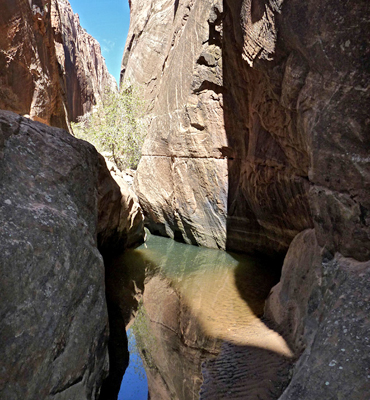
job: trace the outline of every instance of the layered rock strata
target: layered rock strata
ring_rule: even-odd
[[[66,104],[65,89],[62,83],[54,45],[54,35],[51,25],[50,1],[1,0],[0,37],[0,109],[6,109],[24,115],[28,115],[33,119],[52,125],[66,128],[69,117]]]
[[[28,115],[33,119],[54,126],[68,128],[68,121],[75,121],[77,117],[91,111],[92,107],[100,101],[107,86],[111,90],[116,90],[116,83],[107,70],[98,42],[93,38],[80,26],[78,15],[74,14],[67,0],[15,0],[17,1],[1,0],[0,5],[2,12],[0,19],[0,108],[12,111],[22,115]]]
[[[0,111],[0,232],[1,314],[0,341],[0,397],[5,399],[97,399],[102,381],[107,374],[109,365],[107,351],[108,333],[108,317],[105,296],[104,269],[103,259],[98,249],[98,236],[101,241],[100,247],[107,251],[117,250],[118,241],[122,249],[134,240],[139,239],[138,231],[142,224],[137,215],[138,211],[131,200],[127,203],[122,199],[121,190],[110,175],[104,161],[90,144],[75,138],[62,129],[53,128],[6,111]],[[115,245],[114,249],[106,245],[110,237]],[[131,230],[135,239],[129,239]]]
[[[366,49],[362,39],[367,23],[362,17],[365,4],[360,1],[354,9],[333,5],[336,17],[332,19],[324,3],[302,9],[298,3],[286,5],[274,0],[265,5],[262,1],[216,2],[154,0],[145,2],[131,2],[132,20],[122,65],[122,79],[143,86],[151,118],[148,137],[144,145],[142,161],[137,176],[137,190],[152,229],[170,236],[178,235],[186,241],[203,245],[284,253],[296,234],[315,225],[321,246],[325,243],[347,255],[353,250],[359,259],[367,259],[369,254],[367,223],[368,198],[367,194],[368,142],[366,135],[366,108],[353,105],[367,103]],[[346,32],[349,28],[351,39],[343,33],[335,34],[338,23]],[[310,23],[303,28],[296,17],[301,14]],[[351,26],[350,20],[357,20],[357,28]],[[318,32],[327,32],[323,40]]]

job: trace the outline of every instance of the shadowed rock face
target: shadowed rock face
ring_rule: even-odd
[[[367,397],[370,389],[370,377],[369,373],[370,357],[368,350],[370,342],[370,322],[368,317],[370,310],[370,262],[359,262],[353,259],[344,257],[338,253],[333,257],[317,245],[315,230],[308,230],[299,234],[293,241],[286,256],[283,268],[281,282],[273,288],[266,307],[266,315],[273,325],[286,339],[295,353],[301,356],[294,368],[292,380],[280,399],[284,400],[330,398],[361,400]]]
[[[87,34],[79,24],[79,18],[73,12],[67,0],[0,0],[0,7],[2,11],[0,19],[0,47],[2,51],[0,55],[0,109],[6,109],[24,115],[28,115],[33,119],[50,125],[67,128],[69,120],[75,121],[77,117],[91,110],[93,105],[100,101],[105,87],[115,90],[116,84],[108,72],[97,41]]]
[[[367,261],[370,257],[368,216],[369,200],[368,192],[369,172],[369,161],[367,157],[369,146],[367,111],[357,106],[368,102],[367,86],[370,70],[366,67],[363,34],[368,28],[368,22],[363,18],[365,2],[358,2],[355,7],[334,2],[317,2],[304,6],[299,2],[283,3],[280,13],[275,11],[269,33],[263,36],[276,43],[272,61],[260,54],[254,60],[247,48],[252,46],[249,34],[259,22],[253,22],[253,12],[261,2],[226,2],[224,25],[224,84],[228,90],[225,100],[225,122],[230,147],[234,148],[238,162],[229,161],[229,219],[228,238],[231,243],[236,239],[242,244],[245,236],[237,232],[246,231],[250,220],[260,227],[261,242],[266,235],[274,248],[285,248],[299,231],[314,224],[320,246],[325,246],[332,252],[339,251],[344,255]],[[245,202],[249,204],[259,224],[247,217]],[[276,1],[269,1],[269,7],[276,8]],[[252,240],[256,241],[251,231]]]
[[[104,264],[98,246],[108,254],[142,239],[142,220],[141,215],[129,194],[122,195],[122,190],[111,177],[103,159],[90,144],[75,138],[62,129],[53,128],[6,111],[0,111],[0,288],[1,292],[0,313],[0,397],[8,400],[29,399],[88,400],[97,398],[102,381],[108,370],[108,318],[105,295]]]

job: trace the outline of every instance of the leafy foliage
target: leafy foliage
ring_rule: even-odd
[[[146,121],[144,116],[145,106],[144,102],[141,98],[138,89],[132,86],[127,86],[118,92],[106,91],[102,104],[96,106],[92,112],[80,117],[78,123],[72,123],[72,127],[74,135],[79,138],[88,141],[94,145],[100,153],[108,152],[120,170],[128,168],[136,169],[141,156],[141,150],[146,133]]]

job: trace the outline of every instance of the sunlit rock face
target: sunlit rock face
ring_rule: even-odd
[[[221,3],[213,7],[213,1],[185,1],[175,2],[167,0],[142,2],[136,1],[131,2],[131,24],[123,61],[122,74],[125,81],[144,86],[144,96],[148,103],[151,119],[148,137],[144,145],[143,154],[136,177],[136,190],[152,231],[172,237],[178,236],[188,243],[198,243],[207,247],[226,248],[227,182],[227,161],[221,150],[227,143],[223,120],[222,57],[218,15]]]
[[[51,23],[54,33],[55,46],[56,54],[62,75],[61,76],[66,93],[66,98],[70,121],[76,121],[77,117],[91,111],[94,105],[101,102],[105,91],[112,91],[117,90],[117,85],[114,79],[109,73],[106,66],[105,61],[101,53],[100,44],[81,27],[78,14],[74,14],[72,9],[68,0],[51,0]]]
[[[50,1],[41,0],[37,1],[17,0],[0,0],[0,6],[1,12],[0,25],[0,109],[10,110],[23,115],[28,114],[32,119],[52,125],[67,128],[68,114],[66,105],[65,88],[62,83],[54,45],[54,35],[51,26]]]
[[[369,140],[366,134],[366,108],[356,104],[366,104],[368,73],[364,59],[366,51],[363,40],[367,22],[363,17],[365,4],[361,1],[354,7],[334,3],[329,7],[323,2],[302,6],[301,2],[261,1],[151,1],[143,2],[133,1],[131,5],[131,24],[122,66],[122,79],[143,86],[151,121],[137,177],[136,187],[152,230],[171,236],[179,234],[185,241],[215,247],[284,254],[293,238],[302,230],[315,226],[320,244],[362,260],[369,258],[368,221],[369,197],[365,188],[368,177],[368,156]],[[311,22],[302,27],[301,18]]]
[[[74,14],[67,0],[0,0],[0,7],[2,11],[0,19],[0,98],[0,109],[5,109],[24,115],[28,115],[33,119],[54,126],[67,128],[69,120],[75,121],[77,117],[91,111],[92,107],[100,101],[106,87],[110,90],[116,90],[116,84],[113,78],[108,72],[98,42],[80,27],[78,15]]]
[[[123,187],[119,187],[110,174],[103,159],[90,144],[74,137],[64,130],[47,126],[7,111],[0,111],[0,289],[1,293],[0,312],[0,398],[12,400],[27,399],[90,400],[97,399],[102,381],[108,371],[108,317],[105,294],[104,262],[98,247],[108,253],[116,251],[143,239],[141,219],[137,216],[137,207],[128,193],[122,196]]]

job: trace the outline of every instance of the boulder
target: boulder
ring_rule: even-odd
[[[104,265],[98,246],[106,250],[110,235],[116,251],[119,243],[122,249],[135,241],[128,236],[131,227],[137,239],[137,213],[132,216],[121,207],[132,207],[132,201],[126,202],[121,198],[121,191],[93,146],[72,136],[62,129],[49,127],[7,111],[0,111],[0,237],[0,256],[1,291],[0,314],[2,322],[0,330],[0,397],[5,399],[47,399],[70,400],[97,399],[102,381],[108,371],[108,316],[105,296]],[[98,233],[103,243],[98,244]],[[109,223],[107,214],[113,219]]]
[[[370,294],[370,262],[359,262],[353,259],[343,257],[339,252],[332,256],[318,245],[314,229],[301,232],[293,241],[285,258],[281,282],[273,288],[266,305],[266,315],[276,330],[280,331],[289,343],[298,360],[293,370],[290,384],[279,399],[284,400],[330,398],[361,400],[367,397],[370,389],[370,376],[367,370],[370,364],[369,347],[370,323],[368,317],[370,310],[369,302]]]

